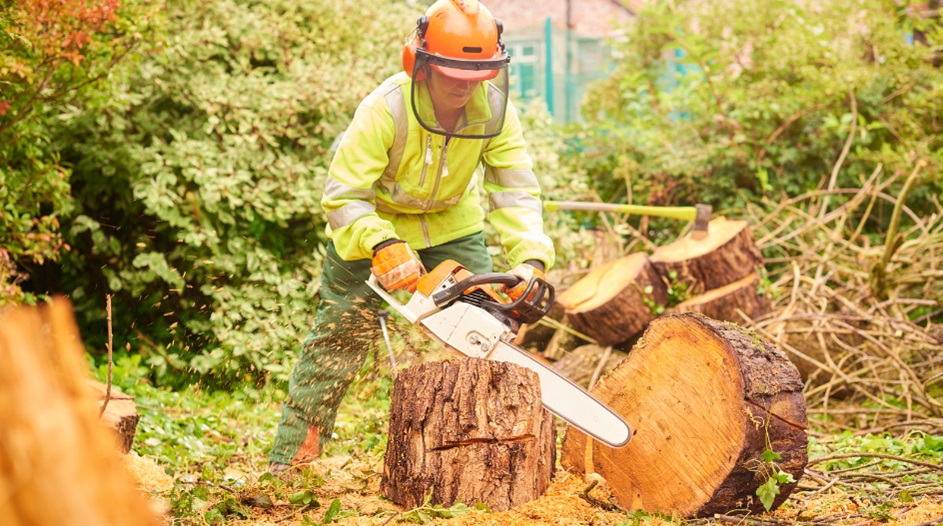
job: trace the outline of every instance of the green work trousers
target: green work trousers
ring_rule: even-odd
[[[288,395],[283,404],[282,413],[270,460],[281,464],[313,460],[331,438],[338,409],[351,383],[362,366],[371,346],[382,340],[377,313],[383,302],[365,283],[370,275],[371,259],[345,261],[339,257],[331,242],[327,248],[321,280],[319,305],[316,312],[315,323],[301,346],[299,358],[290,378]],[[493,268],[483,235],[479,232],[442,245],[419,250],[418,254],[425,268],[430,271],[443,261],[450,259],[457,261],[475,274],[491,272]],[[307,450],[304,455],[298,453],[303,447]]]

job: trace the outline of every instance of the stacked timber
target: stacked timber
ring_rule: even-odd
[[[737,322],[742,321],[741,312],[751,319],[755,319],[769,312],[771,307],[769,299],[765,295],[758,292],[759,282],[758,274],[752,273],[734,282],[695,296],[680,303],[673,308],[674,312],[698,312],[717,320]]]
[[[651,257],[652,263],[669,287],[685,291],[690,297],[672,308],[672,312],[699,312],[718,320],[742,323],[747,319],[755,319],[769,312],[771,304],[766,296],[758,292],[760,281],[757,271],[763,266],[763,258],[755,243],[747,222],[719,217],[710,221],[706,236],[690,234],[672,243],[656,248]]]
[[[770,311],[770,302],[758,291],[759,281],[758,271],[762,266],[763,258],[755,244],[747,222],[718,217],[709,222],[707,232],[692,233],[676,241],[656,248],[651,255],[636,253],[615,260],[596,268],[557,296],[557,302],[563,307],[566,324],[603,347],[632,343],[660,312],[699,312],[718,320],[742,323],[746,318],[754,319]],[[669,305],[670,298],[685,295],[686,300],[674,306]]]
[[[601,346],[608,346],[624,342],[643,331],[656,316],[655,305],[665,305],[668,298],[665,284],[646,253],[636,253],[613,261],[594,270],[557,297],[557,301],[564,306],[567,323],[574,329],[592,338]]]
[[[39,308],[22,308],[0,311],[0,461],[0,524],[6,526],[91,524],[106,526],[160,525],[164,522],[152,512],[144,496],[126,470],[112,434],[99,420],[99,405],[92,394],[84,352],[68,301],[56,298],[50,305]]]

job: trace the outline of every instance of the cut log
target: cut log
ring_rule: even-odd
[[[665,284],[653,267],[646,253],[637,253],[619,259],[592,271],[562,294],[557,296],[557,300],[564,306],[568,323],[574,329],[594,339],[601,346],[615,345],[624,342],[641,333],[654,317],[653,307],[667,304],[667,294]]]
[[[782,458],[775,465],[797,481],[780,485],[772,507],[779,507],[795,487],[807,463],[807,418],[799,373],[783,352],[763,339],[735,325],[713,320],[695,312],[662,317],[653,322],[626,359],[590,391],[628,421],[635,433],[627,446],[618,449],[608,448],[571,427],[567,431],[561,455],[562,467],[573,472],[595,472],[605,478],[613,495],[624,509],[669,513],[684,517],[705,517],[734,510],[765,511],[755,492],[769,477],[770,464],[761,457],[768,447]]]
[[[680,303],[673,308],[673,312],[699,312],[713,319],[741,324],[745,321],[741,312],[753,321],[770,312],[770,301],[766,296],[758,292],[759,277],[755,272],[747,276],[730,284],[694,297]]]
[[[469,505],[482,502],[494,511],[504,511],[535,499],[547,489],[555,464],[556,433],[552,414],[542,406],[537,374],[514,364],[477,359],[464,359],[426,363],[400,371],[395,380],[392,394],[388,441],[380,492],[394,502],[407,508],[420,507],[431,491],[431,504],[451,507],[457,500]]]
[[[141,420],[132,397],[125,394],[112,385],[108,403],[105,407],[105,411],[101,416],[101,422],[114,432],[120,452],[127,454],[132,448],[137,424]],[[108,390],[107,385],[93,380],[90,384],[97,408],[101,408]]]
[[[763,262],[763,258],[755,243],[751,232],[746,221],[728,220],[722,216],[709,221],[708,236],[702,239],[694,239],[690,234],[676,241],[656,248],[651,257],[651,261],[657,272],[671,283],[685,286],[690,294],[699,294],[725,286],[743,278],[754,272]]]
[[[67,300],[58,298],[49,305],[39,308],[25,307],[0,311],[0,465],[0,524],[7,526],[86,524],[109,526],[161,525],[163,521],[154,513],[125,467],[111,435],[99,422],[97,406],[88,386],[89,378],[82,344]]]

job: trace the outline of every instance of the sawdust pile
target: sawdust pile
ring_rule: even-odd
[[[174,485],[174,479],[165,473],[163,469],[153,460],[147,457],[142,457],[133,451],[124,456],[125,467],[137,483],[138,488],[142,491],[148,493],[170,491]]]
[[[627,521],[624,513],[606,511],[591,504],[579,495],[588,487],[587,482],[580,476],[558,471],[553,482],[544,495],[530,502],[508,511],[497,513],[474,511],[462,517],[446,518],[435,518],[424,524],[456,526],[553,526],[594,525],[601,526],[612,525]],[[400,510],[395,512],[391,511],[375,517],[351,517],[337,521],[340,526],[380,526],[388,524],[399,524],[398,520],[411,510]],[[609,495],[598,489],[589,494],[595,499],[601,502],[607,502]],[[654,526],[672,523],[655,518],[645,523]],[[278,524],[302,524],[300,516],[296,522],[282,522]],[[356,506],[353,501],[344,505]],[[255,523],[259,525],[268,523]]]

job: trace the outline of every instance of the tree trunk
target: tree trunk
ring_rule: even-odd
[[[757,273],[752,273],[747,276],[732,283],[686,300],[673,308],[673,312],[699,312],[711,318],[722,321],[728,321],[741,324],[745,321],[741,312],[750,319],[754,320],[770,312],[770,303],[768,298],[757,291],[759,280]]]
[[[799,374],[783,352],[761,338],[734,325],[712,320],[694,312],[662,317],[653,322],[626,359],[590,391],[628,421],[635,432],[631,441],[624,448],[612,449],[569,427],[561,456],[562,467],[575,472],[595,471],[606,479],[613,494],[623,508],[675,514],[684,517],[705,517],[734,510],[765,511],[756,494],[757,488],[768,480],[771,466],[762,456],[767,447],[780,456],[775,466],[793,477],[795,482],[781,484],[772,507],[778,507],[794,489],[807,463],[807,419]]]
[[[88,367],[68,300],[58,298],[42,308],[19,308],[0,311],[0,463],[0,524],[7,526],[86,524],[109,526],[158,525],[164,523],[151,509],[126,469],[116,448],[114,439],[98,420],[99,409],[89,388]]]
[[[449,507],[459,500],[470,506],[481,501],[493,511],[504,511],[535,499],[547,489],[554,468],[556,433],[552,414],[542,406],[537,374],[515,364],[478,359],[462,359],[427,363],[400,371],[394,383],[388,441],[380,492],[394,502],[408,508],[420,507],[431,490],[431,504]]]
[[[131,397],[123,393],[112,384],[109,400],[101,417],[101,422],[114,432],[120,452],[127,454],[132,448],[137,425],[140,417],[136,410],[136,405]],[[95,381],[90,382],[96,402],[95,407],[100,408],[104,401],[108,385]]]
[[[698,294],[725,286],[751,274],[763,263],[763,257],[756,246],[747,222],[729,220],[721,216],[710,221],[707,238],[694,239],[691,234],[674,242],[656,248],[651,257],[651,261],[657,272],[675,286],[684,286],[689,293]]]
[[[647,254],[637,253],[614,261],[594,270],[557,297],[558,301],[565,307],[567,320],[572,328],[596,340],[600,346],[609,346],[624,342],[641,333],[654,317],[653,310],[656,305],[666,305],[667,294],[664,282],[652,266]]]

